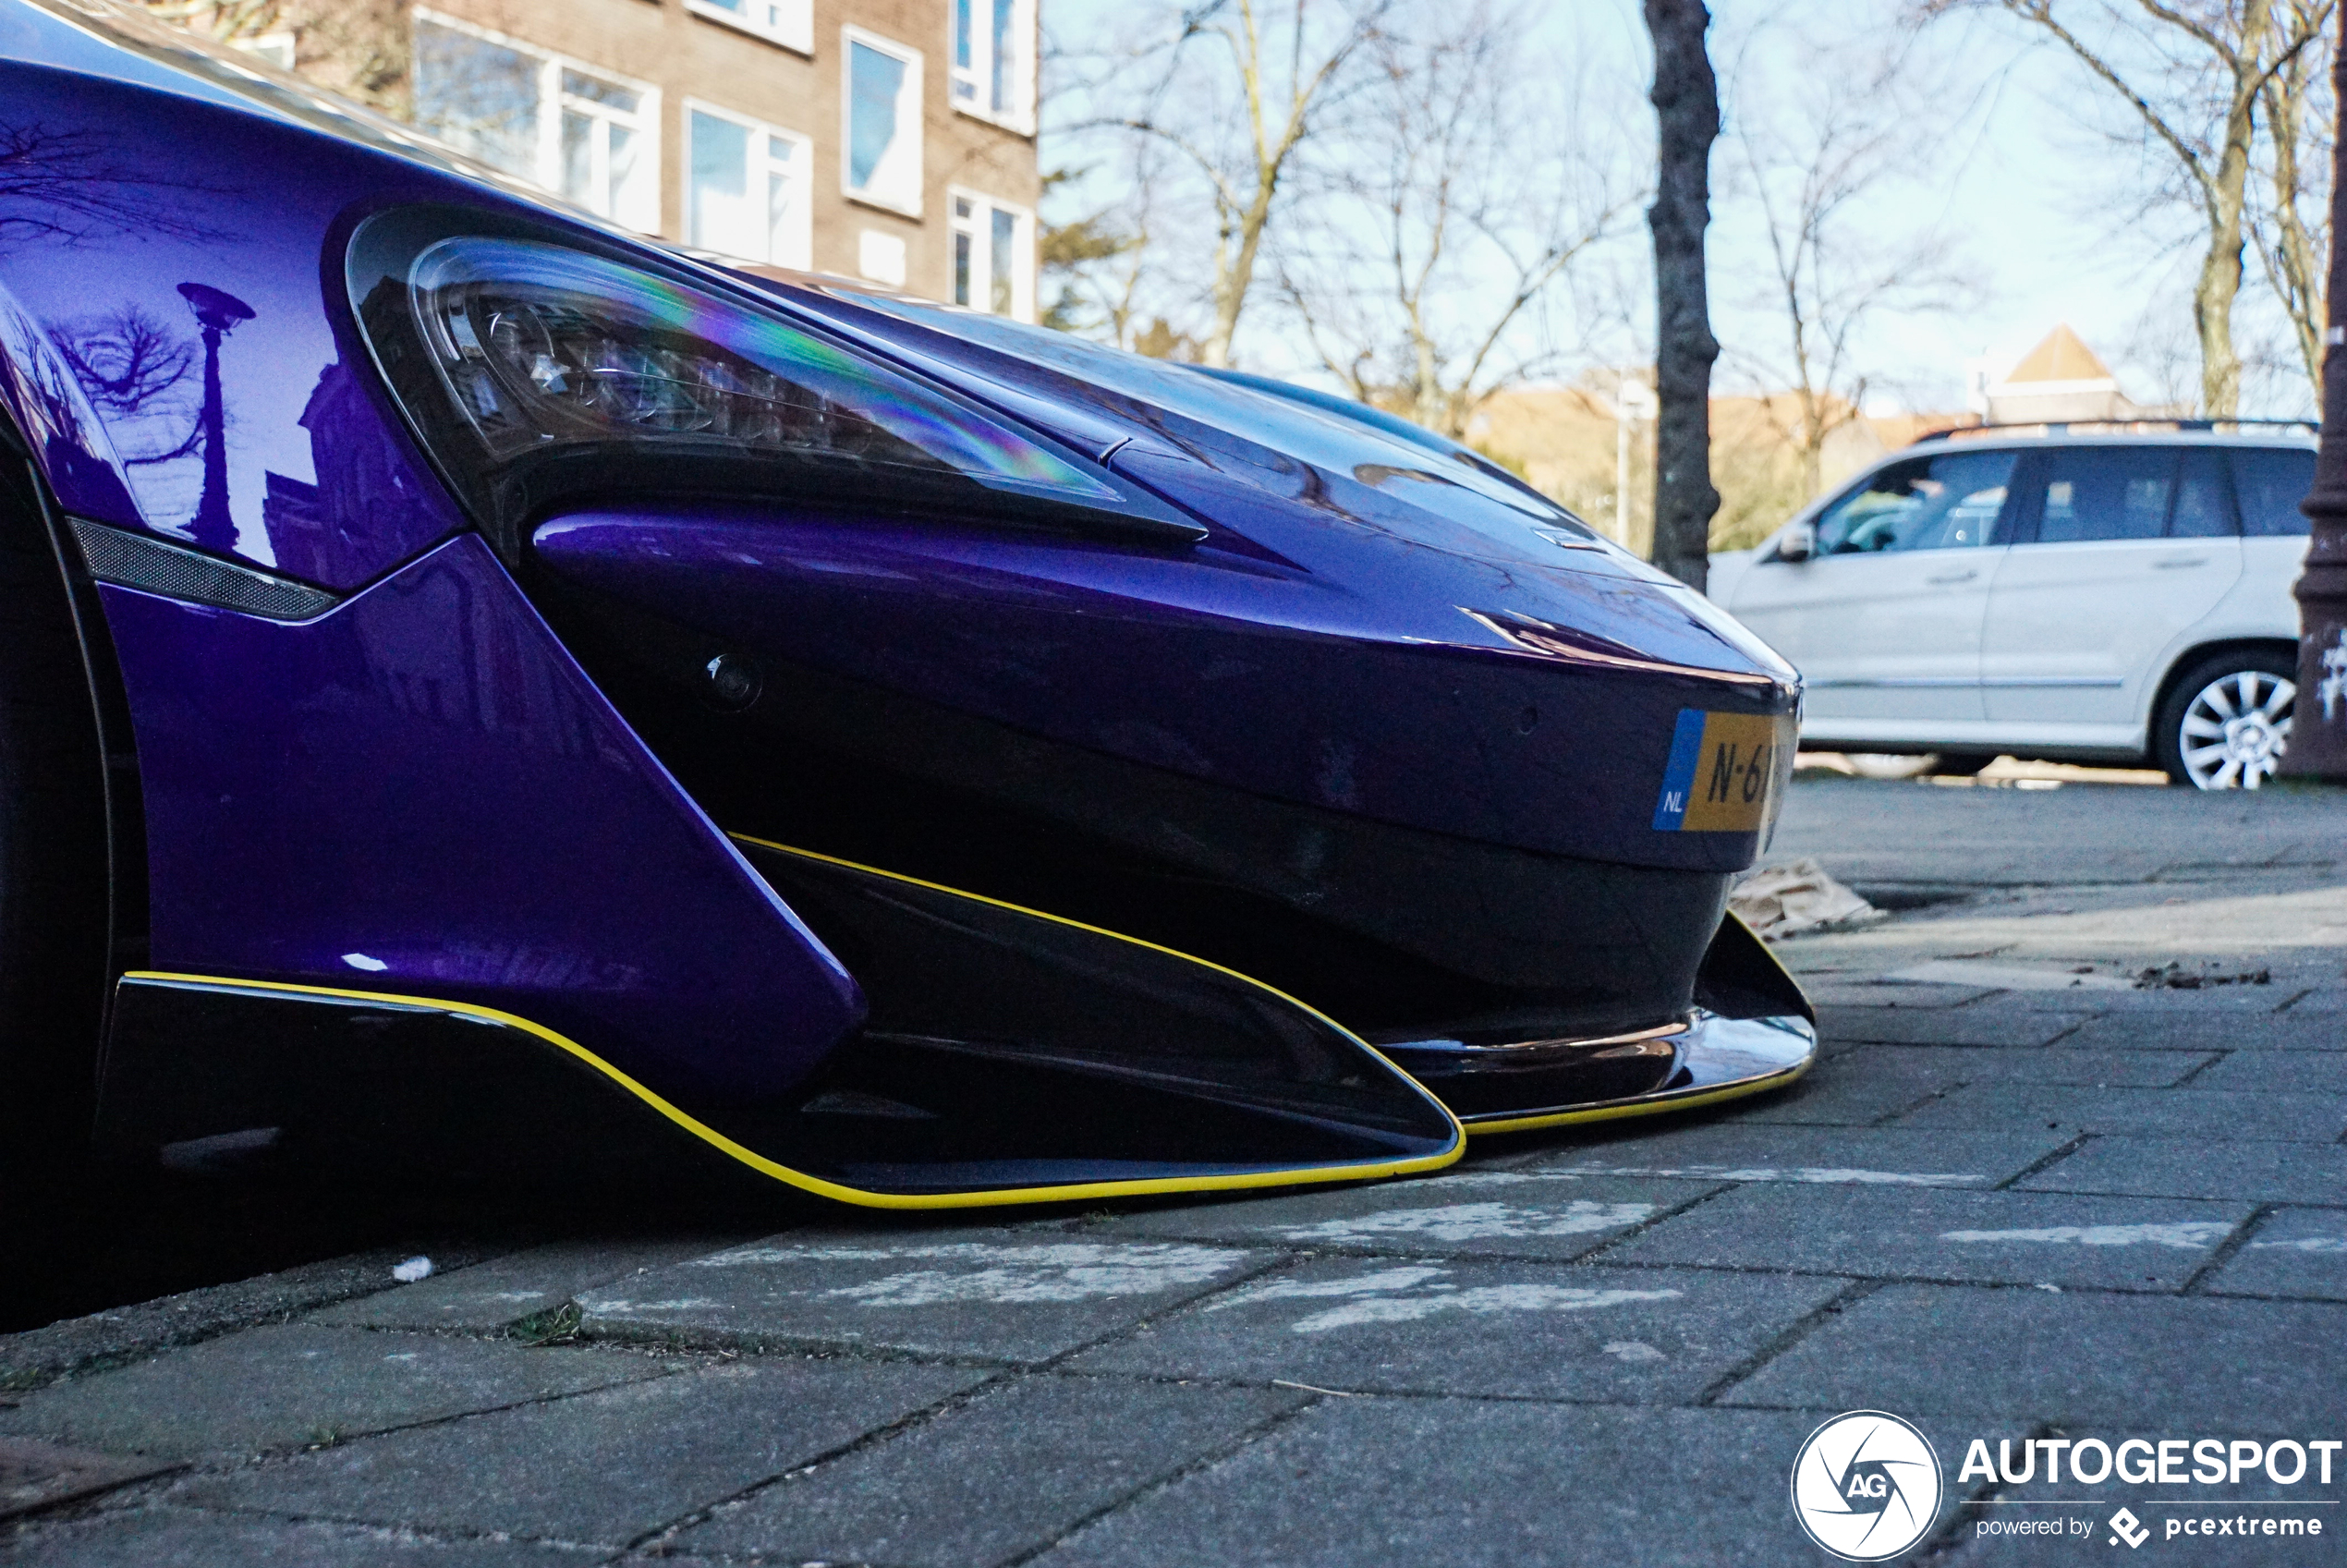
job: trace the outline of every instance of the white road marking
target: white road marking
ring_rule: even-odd
[[[1246,1260],[1239,1251],[1169,1244],[1049,1244],[1023,1246],[975,1243],[898,1248],[811,1248],[778,1256],[772,1261],[863,1259],[941,1261],[963,1267],[912,1269],[867,1282],[821,1292],[821,1296],[854,1301],[869,1307],[923,1307],[954,1303],[1028,1304],[1062,1303],[1144,1295],[1207,1283]]]
[[[1335,1280],[1319,1281],[1274,1281],[1245,1288],[1210,1305],[1207,1310],[1215,1311],[1268,1301],[1289,1299],[1364,1296],[1409,1289],[1448,1274],[1449,1270],[1433,1265],[1393,1269]]]
[[[615,1314],[707,1309],[724,1309],[724,1304],[709,1298],[681,1298],[665,1300],[630,1301],[623,1299],[596,1297],[583,1300],[581,1304],[599,1314]]]
[[[2072,1225],[2000,1230],[1956,1230],[1940,1234],[1940,1240],[1968,1243],[2024,1242],[2103,1246],[2151,1245],[2201,1250],[2215,1245],[2234,1229],[2232,1222],[2184,1222],[2162,1223]]]
[[[1676,1290],[1592,1289],[1531,1283],[1458,1289],[1436,1286],[1437,1294],[1399,1297],[1365,1297],[1302,1319],[1289,1325],[1292,1332],[1309,1333],[1374,1322],[1416,1321],[1453,1309],[1477,1314],[1589,1310],[1632,1303],[1648,1303],[1675,1298],[1683,1294]]]
[[[1607,1203],[1576,1198],[1559,1208],[1525,1208],[1493,1201],[1418,1209],[1399,1209],[1304,1225],[1269,1226],[1261,1229],[1291,1242],[1344,1242],[1402,1234],[1424,1234],[1447,1243],[1495,1238],[1573,1235],[1620,1228],[1645,1221],[1659,1210],[1656,1204],[1635,1202]]]
[[[2250,1249],[2282,1249],[2298,1251],[2310,1254],[2347,1254],[2347,1236],[2308,1236],[2287,1241],[2258,1241],[2250,1243]]]
[[[1450,1310],[1482,1315],[1507,1312],[1580,1311],[1632,1303],[1674,1299],[1684,1294],[1676,1289],[1643,1290],[1570,1287],[1540,1282],[1461,1288],[1447,1282],[1448,1270],[1433,1267],[1409,1267],[1324,1281],[1276,1281],[1244,1288],[1209,1307],[1209,1312],[1282,1300],[1344,1298],[1343,1304],[1299,1319],[1289,1325],[1291,1332],[1310,1333],[1366,1324],[1416,1321]]]
[[[1690,1164],[1680,1166],[1625,1165],[1622,1166],[1580,1165],[1560,1174],[1575,1175],[1679,1177],[1720,1181],[1930,1186],[1952,1186],[1984,1183],[1991,1179],[1985,1174],[1958,1173],[1902,1173],[1847,1167]]]
[[[2067,966],[2032,966],[2015,964],[1949,959],[1934,959],[1878,975],[1876,980],[1898,983],[1947,983],[1975,985],[2002,990],[2130,990],[2134,986],[2131,977],[2093,973],[2076,974]]]

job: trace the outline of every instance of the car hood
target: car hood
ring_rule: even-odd
[[[1368,423],[1174,363],[1102,346],[1059,332],[811,278],[783,281],[762,276],[751,280],[828,325],[1043,431],[1179,505],[1214,530],[1213,546],[1374,595],[1390,633],[1453,643],[1464,634],[1498,650],[1519,651],[1518,622],[1550,635],[1560,626],[1616,655],[1679,670],[1781,685],[1789,702],[1799,676],[1718,606],[1599,535],[1562,506],[1462,449],[1405,440]]]

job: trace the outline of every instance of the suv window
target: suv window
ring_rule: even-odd
[[[1940,454],[1888,465],[1821,514],[1816,525],[1816,553],[1820,555],[1980,546],[1988,542],[2004,502],[2017,455],[2010,450]]]
[[[2236,530],[2230,485],[2220,454],[2212,448],[2192,447],[2183,453],[2179,485],[2168,529],[2168,538],[2231,537]]]
[[[2171,446],[2086,446],[2049,449],[2037,455],[2031,466],[2025,499],[2036,515],[2035,541],[2041,543],[2153,540],[2165,535],[2177,486],[2180,450]]]
[[[2231,454],[2244,534],[2252,537],[2304,536],[2310,532],[2310,521],[2298,508],[2313,486],[2316,460],[2314,452],[2301,448],[2235,448]]]

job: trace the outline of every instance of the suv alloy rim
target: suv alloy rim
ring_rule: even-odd
[[[2184,711],[2179,751],[2192,783],[2200,789],[2256,788],[2276,771],[2287,748],[2295,689],[2293,681],[2263,671],[2244,670],[2227,674],[2201,688]]]

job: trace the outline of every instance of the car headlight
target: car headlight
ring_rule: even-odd
[[[634,493],[760,495],[867,514],[910,514],[1190,542],[1208,531],[1145,492],[963,396],[846,346],[769,299],[657,257],[619,255],[595,243],[465,210],[421,208],[378,214],[354,234],[347,261],[352,302],[377,362],[418,436],[495,542],[517,551],[527,524],[553,507]]]

